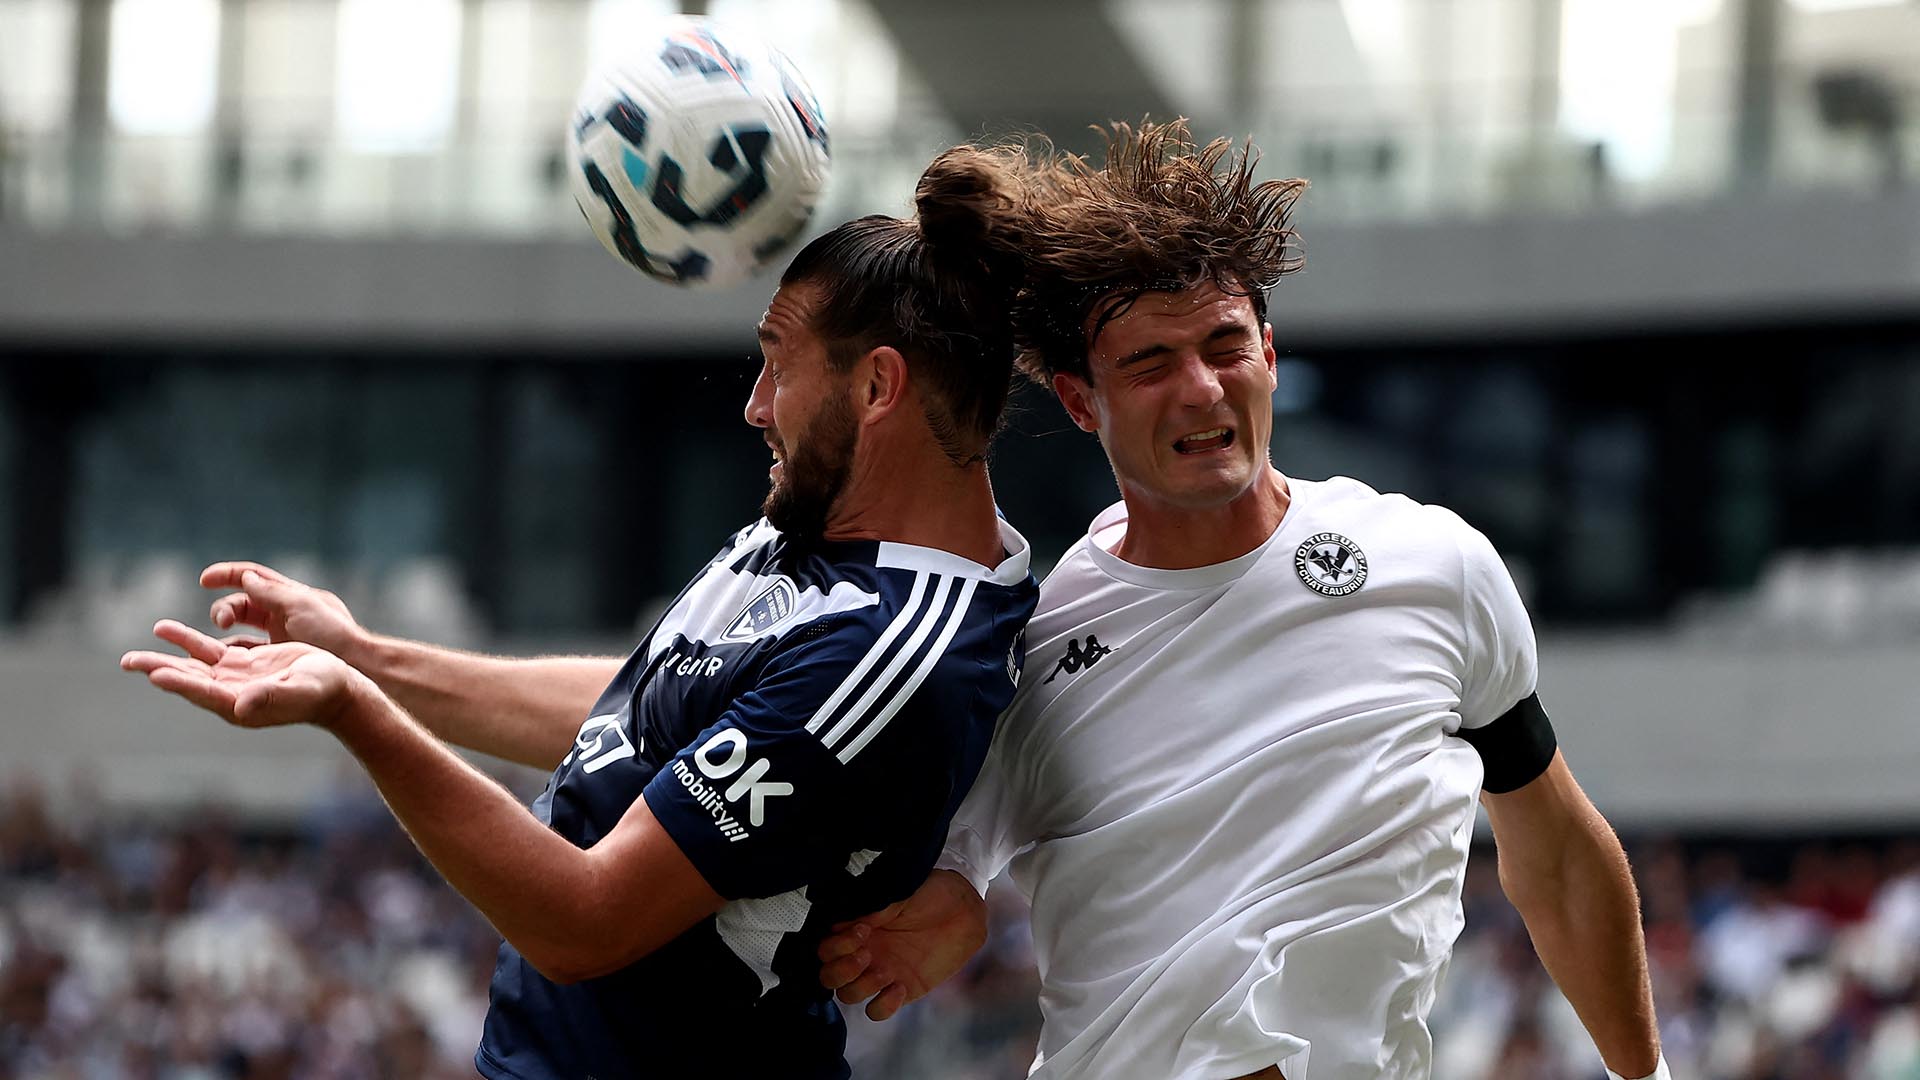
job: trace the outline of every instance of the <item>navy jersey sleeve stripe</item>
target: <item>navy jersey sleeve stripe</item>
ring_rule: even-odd
[[[871,671],[885,658],[900,635],[919,615],[928,582],[934,575],[923,572],[916,574],[908,597],[894,618],[862,659],[820,707],[806,725],[806,730],[818,734],[852,695],[864,688]]]
[[[931,647],[927,650],[913,675],[880,712],[859,733],[855,738],[839,750],[838,757],[843,764],[851,762],[861,749],[873,740],[914,694],[935,665],[943,656],[964,619],[978,581],[970,578],[965,580],[951,613]]]
[[[933,578],[938,584],[926,606],[915,614],[913,631],[893,653],[889,661],[879,674],[868,681],[862,694],[823,737],[822,742],[829,750],[839,745],[854,732],[855,728],[871,716],[874,708],[935,631],[947,607],[955,579],[949,576],[936,574]]]

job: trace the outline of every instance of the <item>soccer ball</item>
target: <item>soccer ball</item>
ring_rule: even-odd
[[[581,91],[567,141],[571,180],[576,202],[602,244],[617,257],[655,278],[683,285],[722,287],[742,282],[800,236],[820,198],[830,167],[828,137],[819,104],[790,60],[752,35],[696,17],[666,20],[615,63],[589,75]]]

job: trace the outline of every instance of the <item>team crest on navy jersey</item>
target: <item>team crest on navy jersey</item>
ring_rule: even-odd
[[[797,602],[797,592],[792,582],[783,576],[778,578],[747,605],[725,631],[722,639],[735,641],[751,639],[784,621],[793,611]]]
[[[1361,588],[1368,576],[1368,564],[1364,554],[1353,541],[1337,533],[1323,532],[1309,538],[1296,549],[1294,561],[1299,577],[1308,588],[1327,596],[1345,596]]]

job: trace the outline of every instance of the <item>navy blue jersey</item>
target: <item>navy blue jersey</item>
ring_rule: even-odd
[[[875,541],[792,543],[763,521],[740,532],[683,592],[600,698],[533,811],[582,849],[602,839],[641,797],[707,882],[729,901],[720,911],[648,956],[614,974],[566,986],[547,981],[509,945],[502,945],[477,1066],[486,1077],[551,1080],[710,1076],[846,1077],[844,1021],[818,979],[817,946],[829,926],[904,899],[926,878],[942,848],[950,819],[977,775],[999,713],[1010,701],[1024,658],[1020,635],[1038,599],[1025,540],[1002,523],[1007,559],[991,569],[934,549]]]

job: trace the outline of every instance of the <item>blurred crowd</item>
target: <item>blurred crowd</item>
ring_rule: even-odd
[[[1884,837],[1845,842],[1744,840],[1722,844],[1628,841],[1643,905],[1649,958],[1663,1045],[1676,1080],[1920,1080],[1920,842]],[[1500,891],[1492,851],[1476,851],[1465,890],[1466,927],[1432,1017],[1438,1060],[1435,1080],[1598,1080],[1603,1076],[1592,1045],[1533,953],[1523,925]]]
[[[497,937],[464,901],[436,879],[379,804],[361,792],[327,804],[293,827],[260,832],[210,809],[173,822],[88,816],[84,797],[49,800],[34,786],[15,786],[0,802],[0,1080],[434,1080],[471,1076]]]
[[[169,821],[103,816],[83,789],[53,796],[17,783],[0,795],[0,1080],[318,1080],[470,1078],[497,938],[476,914],[432,874],[367,790],[347,789],[299,822],[239,822],[211,808]],[[1665,1044],[1676,1078],[1706,1080],[1920,1080],[1920,843],[1882,838],[1846,843],[1633,844]],[[1602,1073],[1591,1043],[1536,961],[1518,918],[1500,895],[1491,852],[1478,852],[1464,892],[1468,926],[1434,1015],[1438,1080],[1596,1080]],[[1036,1038],[1035,980],[1023,908],[1014,891],[995,888],[990,943],[966,973],[884,1026],[849,1014],[855,1075],[900,1080],[994,1080],[1024,1076]]]

